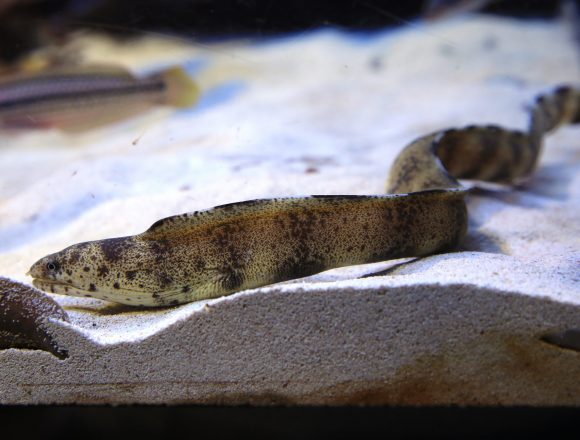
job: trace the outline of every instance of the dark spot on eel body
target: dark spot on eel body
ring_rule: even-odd
[[[107,239],[100,242],[100,247],[103,254],[107,261],[111,262],[115,262],[121,259],[124,252],[131,246],[126,237],[117,238]]]
[[[165,288],[169,286],[173,281],[172,277],[165,273],[161,273],[158,277],[158,282],[160,286],[160,287]]]
[[[101,265],[97,270],[97,275],[100,277],[105,277],[109,272],[109,268],[105,265]]]
[[[164,260],[169,255],[171,251],[171,247],[168,240],[164,239],[159,240],[149,242],[149,248],[151,252],[155,257],[156,262],[160,262]]]
[[[69,259],[68,260],[69,264],[76,264],[80,259],[80,252],[76,251],[74,252],[73,252],[69,255]]]

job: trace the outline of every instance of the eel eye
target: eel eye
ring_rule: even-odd
[[[46,264],[46,268],[50,271],[54,271],[58,270],[59,266],[57,262],[49,262]]]

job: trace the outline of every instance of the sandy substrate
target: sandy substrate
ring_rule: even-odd
[[[52,296],[67,311],[70,323],[53,319],[47,325],[53,338],[69,355],[63,360],[44,350],[0,350],[0,403],[62,403],[405,404],[580,405],[580,347],[575,329],[580,329],[580,145],[578,128],[564,128],[549,137],[537,173],[521,187],[480,191],[469,197],[470,232],[458,252],[416,260],[406,259],[333,270],[311,277],[173,308],[140,310],[95,300]],[[204,96],[197,108],[178,112],[159,110],[134,120],[79,135],[51,131],[0,135],[0,274],[30,285],[26,272],[36,259],[77,242],[140,233],[161,217],[246,199],[313,194],[381,194],[391,161],[408,142],[431,131],[477,123],[526,128],[527,107],[536,95],[562,83],[577,83],[579,62],[566,27],[557,22],[530,22],[476,17],[372,35],[349,35],[327,30],[266,42],[203,46],[156,39],[119,47],[96,35],[80,42],[89,60],[107,60],[113,54],[139,72],[183,62],[203,87]]]

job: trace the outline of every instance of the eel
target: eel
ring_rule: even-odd
[[[196,84],[181,67],[172,67],[139,79],[122,67],[95,65],[55,69],[51,69],[36,73],[22,74],[0,78],[0,128],[10,130],[56,128],[70,132],[78,132],[122,120],[143,112],[157,105],[164,105],[182,108],[192,106],[199,98],[199,90]]]
[[[68,357],[67,351],[58,345],[46,324],[50,319],[68,322],[68,315],[57,302],[44,293],[24,284],[5,278],[0,276],[0,350],[10,348],[38,349],[46,351],[61,359]]]
[[[137,235],[75,244],[61,251],[41,258],[29,270],[35,287],[52,293],[96,298],[136,306],[168,306],[227,295],[238,291],[310,275],[332,268],[381,261],[386,259],[427,255],[451,250],[459,244],[467,230],[466,188],[456,179],[471,179],[511,184],[528,177],[537,165],[544,135],[563,124],[580,122],[580,90],[563,85],[550,93],[538,97],[532,107],[529,128],[526,132],[506,129],[496,126],[470,126],[463,129],[450,129],[423,136],[404,148],[392,165],[385,195],[335,195],[253,200],[218,206],[208,210],[174,216],[157,221],[146,231]]]

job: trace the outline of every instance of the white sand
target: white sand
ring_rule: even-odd
[[[389,275],[360,278],[410,260],[401,260],[333,270],[308,278],[170,309],[141,311],[96,300],[54,296],[71,317],[71,323],[53,322],[54,336],[70,355],[64,362],[44,351],[0,350],[0,403],[140,403],[428,404],[580,404],[580,352],[546,343],[539,336],[580,327],[580,147],[578,128],[563,128],[548,138],[538,171],[524,186],[470,197],[470,232],[460,252],[430,257],[394,268]],[[369,194],[382,192],[391,161],[410,140],[434,130],[471,124],[494,123],[513,128],[526,128],[526,107],[536,95],[562,83],[576,83],[580,73],[576,52],[564,26],[555,22],[530,22],[474,17],[464,20],[364,36],[322,31],[262,43],[196,47],[173,41],[146,40],[136,46],[115,47],[103,37],[88,38],[87,58],[106,61],[112,53],[140,72],[178,62],[187,64],[205,92],[198,108],[174,113],[163,109],[134,120],[81,135],[47,132],[0,136],[0,274],[30,284],[25,272],[36,259],[77,242],[140,233],[159,218],[245,199],[312,194]]]

